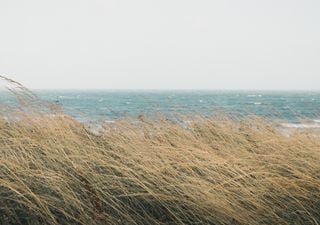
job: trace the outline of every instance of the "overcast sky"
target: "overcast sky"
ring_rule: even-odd
[[[16,79],[31,88],[122,89],[293,89],[320,90],[320,0],[174,0],[53,0],[0,0],[0,74]]]

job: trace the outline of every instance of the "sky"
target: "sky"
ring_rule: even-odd
[[[28,87],[36,89],[227,89],[320,90],[320,0],[314,0],[182,0],[163,0],[159,1],[143,0],[27,0],[0,0],[0,73],[21,82]]]

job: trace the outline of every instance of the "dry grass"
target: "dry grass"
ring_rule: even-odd
[[[0,224],[258,224],[320,224],[320,143],[318,134],[311,132],[296,132],[286,137],[273,128],[272,124],[257,119],[238,122],[226,119],[211,119],[195,118],[187,129],[164,119],[157,121],[150,121],[141,117],[139,123],[127,120],[104,125],[104,130],[98,135],[87,130],[85,126],[60,112],[55,112],[56,116],[49,116],[37,110],[25,112],[19,110],[11,113],[11,117],[20,119],[14,120],[0,119]]]

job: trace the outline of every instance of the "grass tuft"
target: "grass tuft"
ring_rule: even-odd
[[[140,224],[307,224],[320,224],[320,146],[319,135],[316,131],[294,132],[286,136],[272,124],[261,119],[248,119],[240,122],[228,119],[217,119],[193,118],[187,129],[165,119],[156,121],[145,118],[135,121],[125,120],[103,125],[104,129],[97,134],[72,118],[56,110],[49,117],[47,110],[27,112],[19,108],[11,111],[10,117],[3,115],[0,119],[0,224]]]

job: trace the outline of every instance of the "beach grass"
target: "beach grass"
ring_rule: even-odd
[[[187,128],[165,119],[152,120],[141,116],[138,120],[125,119],[110,123],[103,124],[99,131],[94,131],[58,110],[49,115],[31,103],[24,105],[24,109],[3,107],[0,123],[0,224],[169,224],[320,224],[320,137],[317,131],[293,131],[287,136],[272,123],[258,118],[235,120],[221,117],[217,118],[192,118]]]

